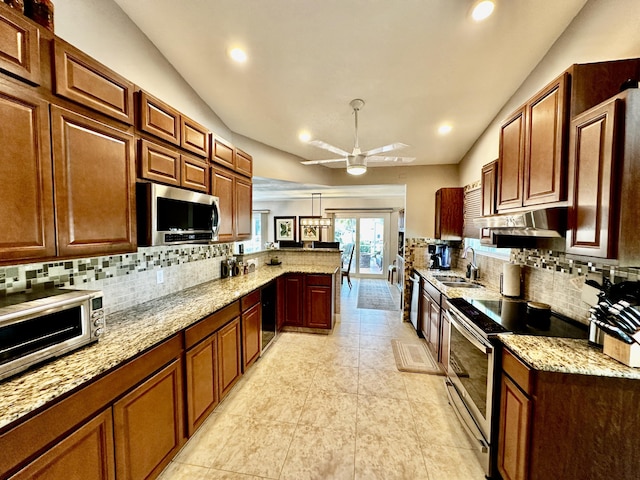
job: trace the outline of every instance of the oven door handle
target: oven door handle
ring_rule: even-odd
[[[451,324],[455,327],[458,332],[462,335],[474,346],[485,354],[492,352],[492,347],[488,347],[484,342],[480,341],[475,334],[465,327],[463,323],[455,318],[456,316],[452,315],[449,309],[445,310]]]

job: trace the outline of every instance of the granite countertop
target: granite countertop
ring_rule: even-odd
[[[640,369],[627,366],[602,353],[602,349],[589,344],[587,340],[520,335],[500,334],[499,338],[502,343],[527,364],[534,369],[547,372],[552,372],[633,379],[640,379]]]
[[[106,333],[99,341],[27,372],[0,382],[0,429],[36,409],[96,377],[177,333],[206,316],[222,308],[285,273],[304,273],[335,274],[338,267],[303,265],[264,266],[250,274],[207,282],[139,305],[133,308],[106,316]]]

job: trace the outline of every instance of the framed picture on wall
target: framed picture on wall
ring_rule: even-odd
[[[275,242],[284,241],[296,241],[296,216],[290,217],[274,217],[274,236]]]
[[[315,226],[303,225],[303,219],[312,219],[317,217],[299,217],[299,223],[300,241],[321,241],[321,227]]]

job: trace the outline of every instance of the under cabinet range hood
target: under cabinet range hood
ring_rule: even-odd
[[[543,238],[557,238],[564,237],[566,233],[567,207],[552,208],[528,211],[509,214],[481,217],[474,219],[474,224],[481,228],[489,228],[494,234],[502,236],[532,237]]]

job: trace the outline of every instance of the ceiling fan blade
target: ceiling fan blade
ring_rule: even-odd
[[[345,158],[341,158],[339,159],[318,160],[306,161],[300,162],[301,164],[306,165],[312,165],[325,164],[330,163],[345,162]]]
[[[327,150],[338,155],[346,156],[350,154],[349,153],[339,148],[322,141],[318,140],[313,140],[309,142],[308,143],[308,144],[313,146]]]
[[[368,156],[367,159],[369,162],[376,163],[410,163],[414,161],[417,157],[403,157],[381,156]]]
[[[384,153],[405,148],[410,146],[402,143],[394,143],[380,147],[364,152],[364,155],[370,156],[371,155],[377,155],[381,153]]]

